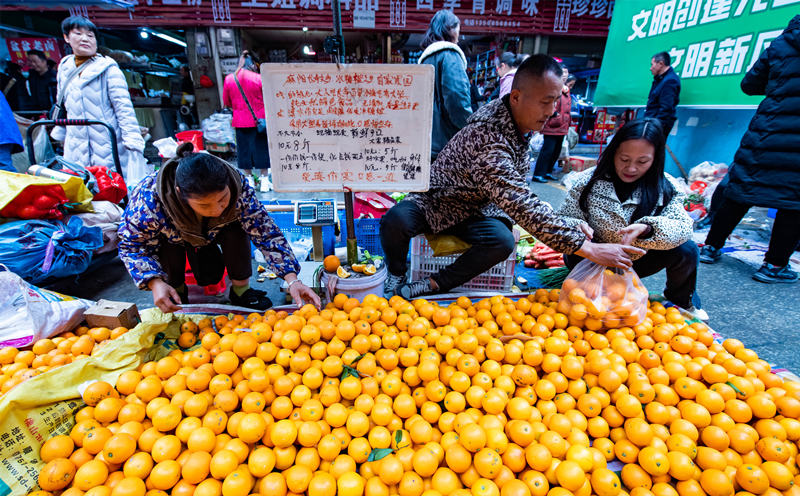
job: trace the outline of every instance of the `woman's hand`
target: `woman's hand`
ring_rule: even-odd
[[[628,270],[632,267],[632,263],[631,255],[642,255],[646,253],[643,249],[633,246],[618,244],[596,243],[589,241],[585,241],[576,255],[586,258],[600,265],[608,267],[613,267]]]
[[[152,290],[154,303],[162,312],[169,313],[177,311],[181,309],[180,304],[180,297],[175,289],[161,279],[156,278],[149,281],[147,286]]]
[[[586,222],[582,222],[578,227],[584,234],[587,240],[591,241],[593,238],[593,229]]]
[[[642,235],[646,233],[650,229],[649,225],[641,223],[634,223],[620,230],[618,233],[622,235],[622,239],[621,243],[625,245],[630,245],[637,239]]]
[[[288,285],[289,292],[293,299],[294,303],[299,306],[305,303],[312,303],[318,310],[321,309],[321,301],[317,294],[298,279],[296,273],[289,273],[283,278]]]

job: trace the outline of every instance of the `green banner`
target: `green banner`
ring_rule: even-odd
[[[595,97],[595,105],[632,107],[645,106],[653,78],[649,70],[651,57],[662,50],[670,53],[674,70],[682,80],[680,106],[733,108],[757,106],[763,97],[746,96],[740,89],[741,78],[755,62],[762,51],[785,29],[792,17],[800,12],[800,0],[618,0],[615,5]]]

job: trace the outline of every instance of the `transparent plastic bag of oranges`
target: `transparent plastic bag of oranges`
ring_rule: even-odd
[[[632,270],[624,271],[620,269],[608,268],[584,259],[570,272],[562,286],[557,310],[569,317],[569,324],[590,330],[597,331],[627,326],[631,327],[642,322],[646,316],[648,300],[648,293],[637,274]]]

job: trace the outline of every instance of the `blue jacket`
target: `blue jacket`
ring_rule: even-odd
[[[774,40],[744,77],[740,87],[747,95],[765,95],[742,138],[740,146],[734,157],[733,165],[729,173],[729,184],[725,191],[727,197],[744,204],[791,210],[800,210],[800,14],[792,19],[784,32]]]
[[[676,109],[679,103],[679,97],[681,85],[680,79],[671,66],[666,72],[661,75],[654,77],[649,96],[645,112],[645,117],[651,117],[659,120],[663,126],[665,134],[669,134],[673,126],[676,119]]]
[[[12,144],[12,153],[16,153],[24,151],[22,139],[19,129],[11,109],[4,95],[0,91],[0,145]]]
[[[428,46],[420,57],[419,62],[435,66],[433,119],[432,128],[431,155],[434,159],[453,136],[466,125],[468,119],[472,113],[472,106],[470,92],[470,84],[466,71],[467,63],[464,54],[456,44],[443,41],[439,41]]]

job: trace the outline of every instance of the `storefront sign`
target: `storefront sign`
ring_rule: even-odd
[[[433,67],[428,65],[357,64],[337,66],[333,64],[262,64],[261,69],[268,130],[270,161],[273,165],[273,182],[275,191],[425,191],[429,185],[433,84]]]
[[[554,33],[579,36],[606,36],[615,4],[614,0],[341,0],[342,24],[358,29],[425,31],[434,13],[441,9],[451,9],[461,19],[461,33],[545,34]],[[114,27],[147,25],[160,26],[203,26],[225,24],[236,27],[296,29],[303,26],[313,29],[331,30],[332,25],[331,0],[139,0],[139,4],[128,14],[120,15],[119,11],[89,8],[89,17],[101,27]],[[625,3],[639,4],[639,0],[631,0]]]
[[[353,12],[353,28],[361,28],[374,29],[375,25],[375,11],[371,10],[359,10]]]
[[[27,52],[30,50],[38,50],[44,52],[45,56],[57,63],[61,60],[62,56],[56,38],[7,38],[6,42],[10,57],[11,62],[19,64],[23,69],[27,68]]]
[[[800,0],[642,0],[634,2],[617,2],[603,59],[595,103],[602,106],[644,106],[653,80],[649,71],[651,56],[665,50],[672,57],[672,66],[682,81],[680,100],[681,106],[716,107],[756,106],[763,97],[745,95],[740,88],[741,79],[775,37],[780,34],[800,9]]]

